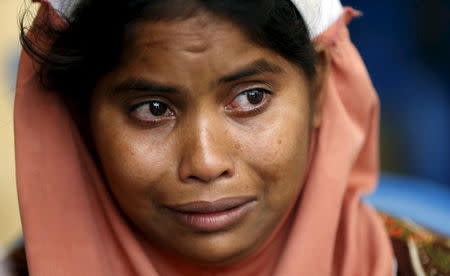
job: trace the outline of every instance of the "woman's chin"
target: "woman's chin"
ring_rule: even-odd
[[[154,227],[155,223],[148,224],[144,231],[153,234],[148,237],[150,241],[157,242],[159,246],[168,250],[173,254],[191,262],[202,265],[211,266],[216,266],[229,265],[241,261],[256,251],[272,232],[278,222],[271,217],[267,211],[263,212],[261,202],[253,200],[248,200],[234,208],[221,211],[214,211],[199,213],[188,213],[170,210],[166,208],[151,220],[152,222],[159,221],[158,227]],[[199,209],[199,205],[195,207]]]
[[[239,262],[249,256],[257,247],[247,241],[244,243],[240,240],[232,239],[232,235],[222,234],[200,234],[201,236],[189,241],[186,241],[183,245],[179,244],[175,250],[180,255],[192,262],[207,266],[224,266]]]

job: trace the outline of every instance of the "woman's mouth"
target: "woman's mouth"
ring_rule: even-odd
[[[234,225],[250,212],[256,203],[256,199],[247,197],[236,197],[234,198],[226,198],[211,202],[207,201],[203,201],[191,202],[186,204],[166,206],[175,216],[178,222],[187,227],[199,232],[216,232],[225,230]]]

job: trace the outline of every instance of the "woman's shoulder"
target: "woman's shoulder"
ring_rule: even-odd
[[[398,275],[417,275],[443,276],[450,275],[450,239],[419,226],[412,222],[405,219],[400,219],[380,212],[380,216],[384,223],[391,240],[398,266]]]

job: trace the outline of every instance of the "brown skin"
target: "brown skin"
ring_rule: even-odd
[[[302,188],[311,130],[320,123],[320,113],[311,105],[319,105],[319,95],[311,100],[312,90],[319,87],[308,80],[300,69],[272,51],[253,44],[235,25],[204,13],[187,20],[164,22],[143,22],[138,25],[139,35],[129,43],[121,66],[100,80],[94,93],[91,108],[91,125],[97,151],[111,190],[122,210],[150,241],[156,241],[179,255],[196,262],[218,265],[241,260],[256,250],[264,243],[296,201]],[[202,233],[181,225],[164,206],[199,201],[212,201],[224,198],[241,196],[255,197],[255,204],[245,217],[225,230],[211,233]],[[174,91],[153,91],[121,84],[128,79],[141,79],[172,87]],[[257,62],[266,69],[247,77],[220,82],[219,80]],[[154,116],[149,109],[148,101],[156,101],[168,105],[167,111],[162,116]],[[244,91],[258,91],[263,100],[255,104],[250,103]],[[138,103],[143,105],[133,109]]]

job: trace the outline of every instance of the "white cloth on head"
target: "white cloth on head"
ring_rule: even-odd
[[[308,27],[311,37],[314,38],[319,35],[330,26],[339,18],[343,11],[343,8],[340,0],[291,0],[299,10],[303,17]],[[81,0],[48,0],[55,10],[67,17],[69,17],[74,8]]]
[[[70,17],[71,14],[76,5],[81,1],[79,0],[48,0],[48,1],[57,12],[58,10],[58,12],[66,17]]]
[[[325,31],[329,27],[335,23],[342,14],[344,10],[340,1],[341,0],[292,0],[302,15],[308,27],[311,37],[315,38]]]

